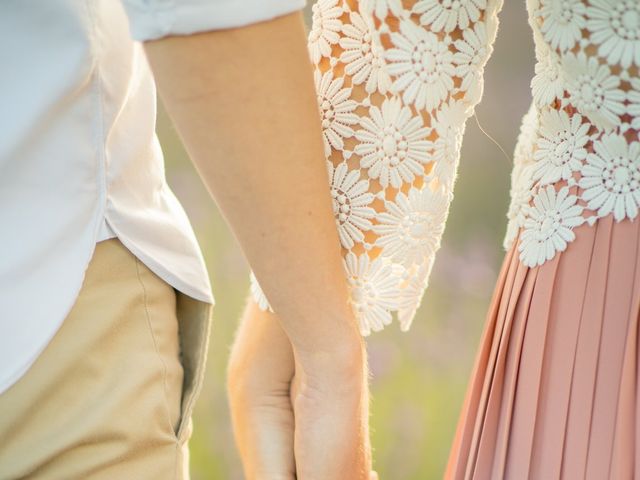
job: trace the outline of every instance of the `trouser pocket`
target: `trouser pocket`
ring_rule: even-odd
[[[184,371],[181,407],[181,415],[176,434],[179,443],[183,444],[187,442],[192,432],[192,422],[191,417],[195,403],[199,395],[202,386],[206,364],[211,324],[211,317],[213,305],[199,301],[177,291],[176,306],[179,330],[180,350],[181,361]]]

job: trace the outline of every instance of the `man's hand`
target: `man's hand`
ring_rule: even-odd
[[[368,429],[368,395],[366,375],[362,375],[362,357],[350,365],[346,358],[343,366],[334,371],[339,359],[334,357],[330,363],[314,357],[301,358],[296,362],[291,344],[274,314],[263,311],[249,297],[231,352],[227,378],[230,406],[235,435],[247,480],[340,479],[352,479],[353,472],[364,471],[358,478],[375,480],[377,475],[365,476],[371,462]],[[353,456],[341,459],[333,455],[336,449],[354,450]],[[353,444],[362,445],[361,449],[351,449]]]
[[[295,480],[296,474],[294,452],[294,416],[290,395],[292,379],[294,375],[294,357],[290,342],[273,314],[261,310],[249,298],[230,355],[227,383],[233,427],[247,480]]]

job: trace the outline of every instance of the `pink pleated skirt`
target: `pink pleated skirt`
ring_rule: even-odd
[[[640,420],[638,319],[640,310],[640,220],[615,223],[610,216],[601,219],[592,227],[584,225],[574,230],[577,237],[566,250],[538,268],[528,268],[520,263],[515,245],[506,255],[489,312],[459,420],[445,475],[446,480],[555,480],[614,480],[640,478]]]

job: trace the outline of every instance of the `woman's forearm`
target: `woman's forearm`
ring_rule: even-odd
[[[340,246],[331,205],[318,110],[301,13],[295,13],[242,28],[217,31],[184,37],[172,37],[147,43],[146,48],[162,98],[192,159],[234,233],[296,350],[333,353],[344,346],[335,339],[345,338],[353,343],[357,335],[357,326],[347,301],[348,293],[341,261]]]

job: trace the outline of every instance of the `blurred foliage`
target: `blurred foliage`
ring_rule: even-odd
[[[529,82],[533,72],[533,46],[524,6],[522,2],[505,2],[495,49],[485,74],[485,92],[476,117],[468,121],[455,196],[442,247],[438,255],[429,287],[410,333],[402,333],[395,324],[368,339],[372,374],[372,431],[376,469],[382,480],[432,480],[442,476],[493,287],[503,255],[501,246],[506,224],[511,158],[521,119],[530,102]],[[192,480],[237,480],[242,478],[241,466],[233,442],[225,391],[225,367],[234,332],[248,289],[248,267],[238,246],[189,161],[166,115],[160,111],[158,130],[165,154],[168,181],[188,212],[208,264],[216,300],[207,378],[194,416],[195,429],[191,444]],[[508,157],[480,130],[479,125],[506,151]]]

